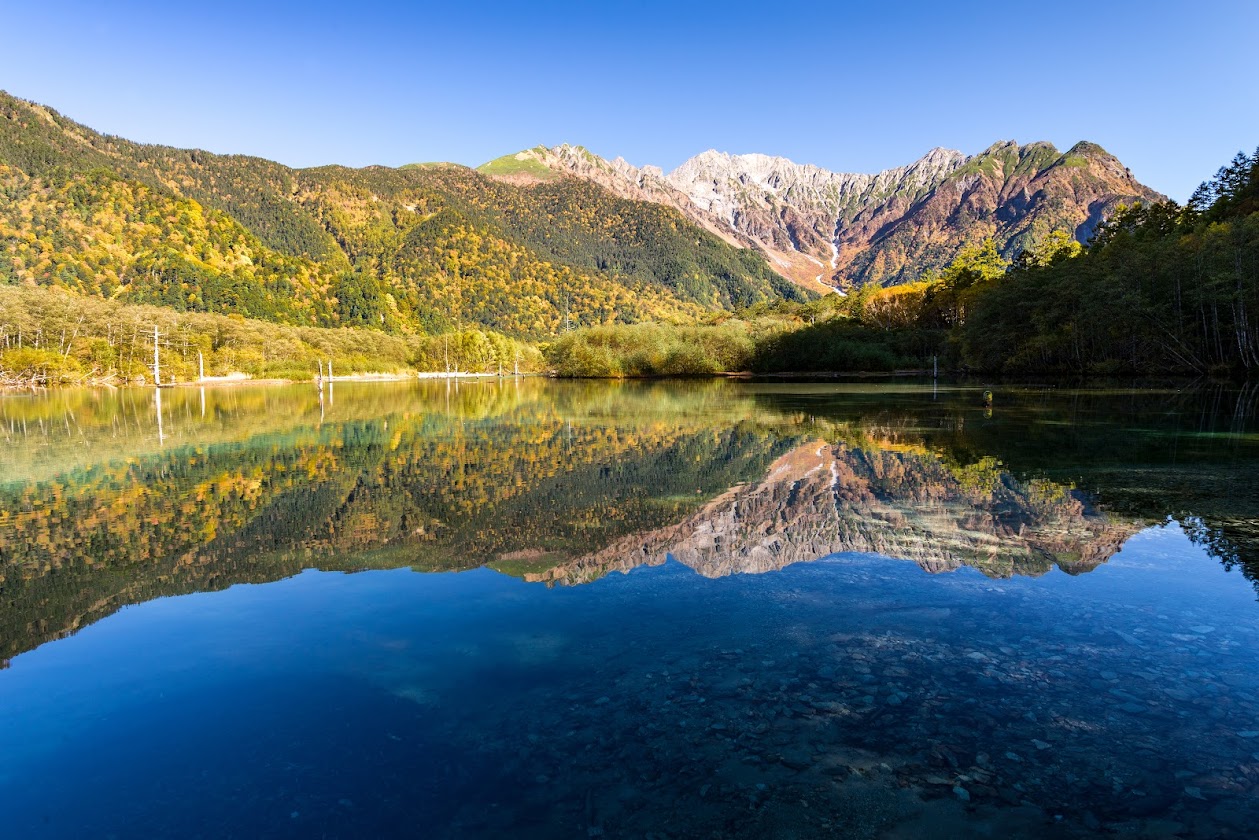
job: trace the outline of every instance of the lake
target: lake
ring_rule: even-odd
[[[505,379],[470,382],[339,383],[322,394],[313,385],[62,391],[0,398],[0,835],[17,838],[280,837],[1247,837],[1259,823],[1259,435],[1254,389],[1210,386],[1113,390],[1000,386],[987,406],[981,388],[918,383],[574,382]]]

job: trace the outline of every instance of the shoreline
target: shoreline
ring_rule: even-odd
[[[933,379],[930,369],[902,369],[891,371],[791,371],[769,372],[738,371],[686,376],[654,376],[588,377],[560,376],[551,371],[522,373],[466,372],[362,373],[323,378],[323,383],[330,385],[341,383],[470,380],[474,381],[531,378],[544,378],[562,381],[649,382],[653,381],[718,379],[747,382],[772,380],[789,381],[907,379]],[[204,387],[271,386],[301,384],[320,386],[318,378],[298,379],[272,377],[255,379],[244,376],[226,376],[163,384],[160,389]],[[47,392],[54,390],[80,388],[155,388],[150,382],[122,383],[109,379],[51,384],[0,382],[0,395]],[[1114,383],[1118,381],[1137,385],[1150,382],[1174,382],[1197,381],[1204,378],[1178,375],[1119,377],[1082,377],[1063,374],[1046,374],[1032,379],[1064,383]],[[952,383],[979,378],[993,383],[1026,381],[1029,377],[984,376],[975,372],[961,373],[952,371],[934,380]]]
[[[891,371],[824,371],[820,372],[796,371],[766,372],[740,371],[718,373],[713,376],[734,379],[764,379],[768,378],[791,379],[825,378],[829,379],[846,378],[907,377],[932,377],[932,369],[899,369]]]
[[[270,386],[307,383],[319,387],[320,383],[326,384],[368,382],[399,382],[415,380],[488,379],[506,379],[544,376],[548,373],[531,372],[518,374],[489,372],[435,372],[417,371],[406,373],[364,373],[318,378],[295,379],[279,377],[253,378],[246,375],[214,377],[207,377],[203,379],[165,383],[157,387],[163,390],[178,388],[213,387],[217,388],[256,385]],[[10,393],[41,392],[71,388],[154,388],[154,384],[147,381],[135,382],[120,382],[112,378],[105,378],[53,384],[42,384],[31,382],[10,382],[0,383],[0,394]]]

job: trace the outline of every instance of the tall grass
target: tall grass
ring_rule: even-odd
[[[651,324],[604,326],[581,330],[565,335],[546,349],[546,358],[557,375],[567,377],[595,377],[610,378],[664,376],[700,376],[746,369],[754,354],[756,344],[749,324],[733,321],[713,326],[683,326]]]
[[[762,317],[752,320],[732,319],[717,325],[684,326],[653,324],[596,327],[569,333],[545,349],[545,357],[556,375],[564,377],[605,377],[698,376],[732,372],[881,372],[929,366],[932,352],[939,352],[943,334],[895,332],[865,328],[841,316],[814,325],[785,318]]]

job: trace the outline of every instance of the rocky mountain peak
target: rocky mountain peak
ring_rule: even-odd
[[[999,155],[1008,151],[1013,151],[1017,153],[1020,147],[1018,143],[1013,140],[1000,140],[995,142],[977,156],[979,157]]]
[[[1068,154],[1072,154],[1084,156],[1109,157],[1114,157],[1100,145],[1087,141],[1079,141],[1068,150]]]

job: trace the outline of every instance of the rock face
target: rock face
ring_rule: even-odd
[[[869,448],[813,441],[778,459],[762,482],[735,487],[676,525],[623,538],[606,548],[531,577],[538,582],[579,583],[642,565],[658,565],[671,556],[706,577],[765,572],[843,552],[875,553],[912,561],[933,574],[969,565],[993,577],[1043,573],[1056,566],[1072,575],[1089,571],[1107,560],[1141,525],[1108,520],[1077,493],[1045,481],[1021,482],[988,461],[966,468],[951,466],[930,453]]]
[[[776,271],[808,288],[845,288],[868,283],[891,285],[915,280],[925,272],[946,265],[962,247],[993,237],[1007,259],[1056,230],[1066,230],[1083,242],[1119,203],[1160,201],[1162,196],[1137,182],[1118,160],[1095,144],[1081,142],[1064,154],[1046,142],[1024,145],[1005,140],[970,158],[957,151],[937,148],[911,164],[873,174],[839,173],[762,154],[732,155],[710,150],[688,160],[668,175],[655,167],[636,168],[623,160],[607,161],[578,146],[523,151],[517,158],[535,161],[550,170],[592,180],[624,197],[674,206],[730,243],[761,250]]]
[[[841,281],[890,285],[917,279],[925,270],[946,265],[962,246],[976,244],[987,238],[994,239],[1007,260],[1057,230],[1066,231],[1086,243],[1098,224],[1121,203],[1154,202],[1165,198],[1137,182],[1118,160],[1094,143],[1078,143],[1063,155],[1047,142],[1022,146],[1010,141],[995,145],[948,171],[938,184],[916,196],[892,191],[887,200],[864,208],[849,219],[840,221],[837,231]]]
[[[798,263],[801,255],[809,261],[814,280],[833,285],[842,271],[844,235],[865,210],[895,202],[906,209],[964,161],[962,154],[937,148],[918,162],[872,175],[830,172],[815,166],[796,164],[786,159],[756,154],[735,156],[709,151],[689,160],[667,176],[669,181],[687,194],[698,207],[712,213],[762,246],[778,270]]]

